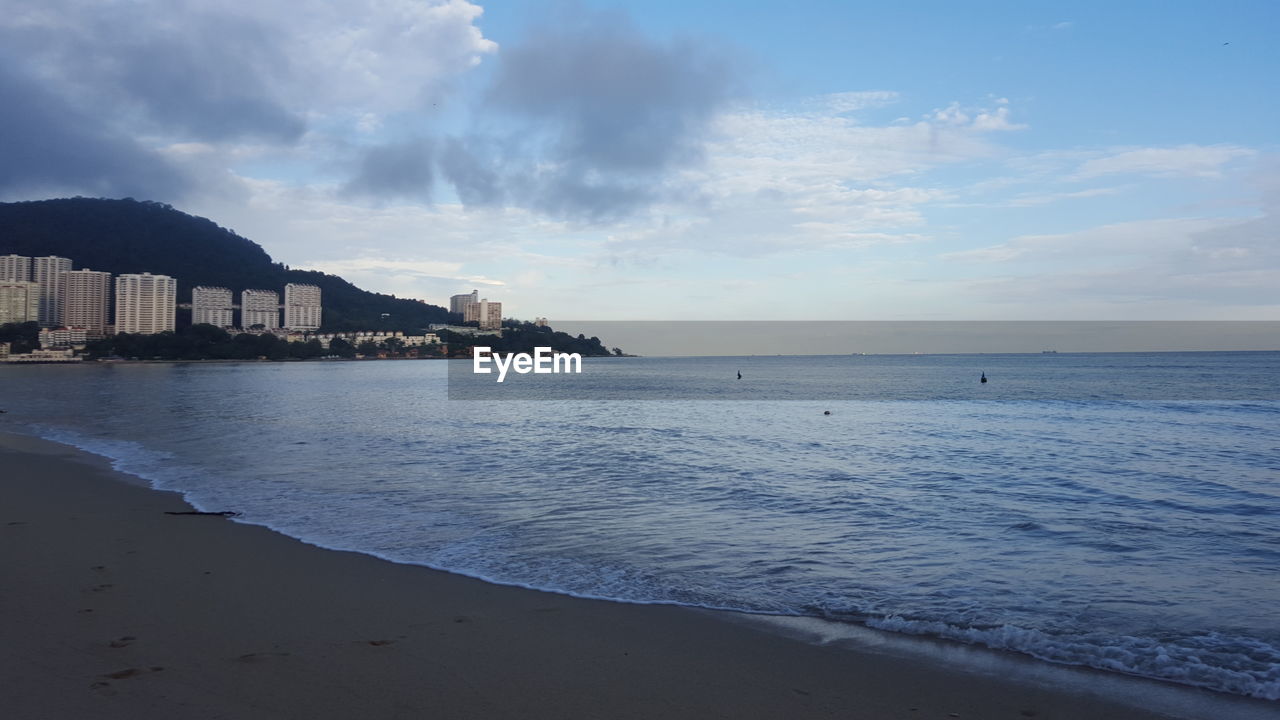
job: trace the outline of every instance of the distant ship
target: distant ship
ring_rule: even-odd
[[[1042,354],[1058,354],[1058,350],[1042,350]]]

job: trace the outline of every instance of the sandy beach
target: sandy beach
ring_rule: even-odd
[[[708,611],[594,601],[503,586],[357,554],[316,548],[266,529],[216,517],[165,514],[190,509],[178,495],[149,489],[111,470],[106,461],[61,445],[19,436],[0,436],[0,659],[0,706],[9,718],[462,718],[1143,718],[1172,717],[1094,695],[1081,687],[1055,687],[928,661],[807,643]]]

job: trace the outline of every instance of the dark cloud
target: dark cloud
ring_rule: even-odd
[[[439,163],[443,176],[453,185],[461,201],[468,206],[491,206],[501,204],[505,198],[503,179],[493,159],[496,154],[479,139],[448,138],[441,149]]]
[[[738,72],[725,54],[687,40],[659,43],[644,37],[617,14],[591,14],[573,18],[562,12],[555,23],[534,28],[524,42],[504,50],[483,109],[518,128],[501,139],[475,137],[450,144],[443,159],[445,175],[456,187],[464,202],[494,202],[502,198],[562,217],[601,221],[625,215],[654,201],[661,183],[670,172],[702,160],[703,144],[711,118],[735,95]]]
[[[101,111],[98,121],[128,124],[132,130],[190,141],[216,141],[245,138],[293,141],[305,128],[303,120],[280,103],[274,81],[285,79],[291,65],[279,49],[278,32],[261,24],[227,14],[189,10],[178,18],[146,4],[96,6],[91,4],[68,11],[60,24],[48,19],[41,25],[0,27],[0,45],[7,49],[5,62],[31,78],[40,78],[52,91],[78,105]]]
[[[126,196],[167,201],[176,199],[189,187],[186,178],[161,157],[124,135],[112,131],[108,125],[78,110],[32,80],[16,75],[0,64],[0,106],[8,109],[0,115],[0,193],[14,198],[30,193],[85,193],[104,196]]]
[[[270,33],[261,26],[230,17],[202,13],[188,25],[198,31],[181,33],[166,29],[145,37],[125,37],[97,48],[108,57],[101,67],[102,87],[112,89],[106,101],[134,107],[159,131],[207,141],[258,139],[289,142],[297,139],[306,128],[303,119],[282,105],[267,79],[285,74],[289,61],[276,50]],[[69,63],[90,59],[84,56],[68,58]]]
[[[358,172],[346,187],[347,193],[378,198],[400,198],[423,201],[429,200],[434,181],[433,163],[434,147],[431,141],[423,139],[406,140],[362,149]]]
[[[728,99],[732,74],[725,60],[686,40],[662,45],[644,38],[624,21],[611,15],[598,15],[585,20],[543,28],[531,34],[528,40],[504,53],[490,96],[491,105],[546,125],[552,143],[549,149],[554,159],[579,165],[581,170],[640,172],[659,170],[700,158],[700,135],[713,113]]]
[[[313,113],[331,123],[365,110],[376,116],[396,107],[405,119],[424,109],[417,100],[391,102],[390,93],[403,100],[417,88],[448,79],[447,69],[468,67],[487,49],[472,24],[476,11],[463,7],[447,17],[433,13],[424,27],[448,41],[438,54],[396,22],[360,23],[373,4],[355,0],[335,8],[323,2],[306,6],[325,17],[315,21],[287,3],[262,0],[255,12],[238,12],[227,6],[149,2],[112,3],[48,0],[31,11],[0,15],[0,66],[6,73],[0,93],[6,112],[0,189],[55,186],[61,191],[171,199],[191,186],[182,173],[213,182],[189,160],[199,148],[179,148],[185,155],[156,149],[183,143],[215,144],[214,153],[250,143],[261,153],[296,144]],[[663,198],[673,173],[700,162],[709,123],[734,95],[738,70],[725,52],[690,40],[659,41],[643,36],[622,15],[572,10],[560,11],[501,54],[471,130],[433,140],[411,140],[363,149],[351,167],[348,193],[428,202],[437,176],[452,185],[461,201],[470,206],[518,205],[566,219],[596,221],[620,218]],[[333,129],[321,126],[305,152],[314,152]],[[340,20],[350,32],[329,33]]]
[[[12,196],[53,192],[120,195],[175,201],[193,185],[179,168],[148,146],[173,142],[215,142],[247,139],[290,144],[306,129],[303,120],[278,102],[272,80],[289,69],[267,27],[224,14],[193,12],[178,18],[145,4],[63,6],[53,3],[28,16],[36,21],[0,23],[0,105],[7,109],[0,118],[3,165],[0,169],[0,189]]]

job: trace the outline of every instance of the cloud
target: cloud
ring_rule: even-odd
[[[1129,189],[1129,186],[1118,186],[1114,187],[1101,187],[1075,191],[1048,193],[1039,193],[1023,194],[1013,198],[1006,203],[1011,207],[1030,207],[1051,204],[1063,200],[1067,200],[1118,195]]]
[[[1086,307],[1137,305],[1156,316],[1174,317],[1195,311],[1194,316],[1218,320],[1214,308],[1276,308],[1275,287],[1280,284],[1280,248],[1274,240],[1280,233],[1280,217],[1274,197],[1266,201],[1263,215],[1250,219],[1189,217],[1158,219],[1109,224],[1061,234],[1022,236],[998,245],[941,255],[939,260],[1016,266],[1003,275],[993,274],[972,282],[968,289],[983,299],[1009,303],[1035,302],[1043,306]]]
[[[618,228],[605,248],[611,262],[642,262],[651,253],[696,250],[737,255],[765,255],[778,252],[860,248],[925,240],[923,206],[949,198],[949,191],[912,185],[910,180],[934,168],[991,158],[1001,152],[985,138],[999,130],[986,120],[1005,109],[965,108],[957,102],[906,124],[864,125],[850,107],[879,107],[897,96],[880,92],[817,97],[794,111],[742,106],[718,115],[706,148],[707,162],[683,171],[671,185],[686,189],[680,202],[666,199],[656,204],[654,214],[663,218],[662,224]]]
[[[0,63],[0,103],[8,109],[0,114],[0,195],[15,197],[83,193],[113,196],[132,196],[144,199],[174,200],[190,187],[189,179],[163,156],[73,107],[27,78],[16,76]]]
[[[1003,199],[980,202],[949,202],[946,207],[961,208],[1019,208],[1045,206],[1067,200],[1074,200],[1118,195],[1134,189],[1134,184],[1117,186],[1089,188],[1075,191],[1043,192],[1027,192]],[[969,195],[977,195],[1025,183],[1029,178],[997,178],[992,180],[972,184],[966,190]]]
[[[369,274],[402,275],[412,276],[421,279],[459,281],[463,283],[486,286],[496,288],[506,285],[504,281],[477,275],[469,275],[462,272],[463,263],[425,260],[412,260],[365,256],[359,258],[324,261],[315,261],[308,263],[307,268],[342,276]]]
[[[6,60],[55,92],[83,106],[104,109],[104,120],[122,122],[137,134],[155,133],[200,140],[217,140],[245,137],[293,140],[301,133],[305,122],[277,99],[276,86],[290,63],[273,41],[271,29],[244,17],[179,4],[171,17],[170,8],[147,2],[110,4],[64,1],[45,4],[46,13],[32,13],[0,22],[0,36],[8,50]]]
[[[957,101],[944,108],[933,111],[928,117],[934,125],[940,126],[965,127],[978,131],[1005,131],[1026,129],[1026,125],[1009,122],[1009,110],[1006,99],[997,100],[998,107],[991,109],[982,109],[964,108]]]
[[[1235,160],[1255,156],[1256,152],[1247,148],[1230,145],[1205,146],[1189,144],[1171,148],[1142,148],[1126,150],[1088,160],[1079,167],[1073,179],[1088,179],[1111,174],[1137,174],[1162,177],[1219,177],[1223,166]]]
[[[1103,259],[1109,263],[1119,256],[1147,256],[1174,245],[1185,247],[1192,233],[1224,226],[1227,222],[1221,219],[1209,218],[1174,218],[1109,224],[1068,233],[1025,235],[1014,238],[1007,243],[981,248],[944,254],[939,258],[945,260],[992,261],[1002,262],[1012,260],[1060,262],[1066,256],[1079,262]]]
[[[433,142],[423,139],[415,139],[364,148],[360,151],[359,169],[354,178],[347,183],[345,190],[351,194],[375,198],[381,201],[404,199],[424,201],[429,200],[434,181]]]
[[[491,157],[492,148],[490,144],[479,138],[461,138],[453,137],[446,140],[438,159],[441,170],[447,180],[452,183],[460,200],[469,207],[501,205],[505,200],[504,180],[492,163],[482,161],[480,157]]]
[[[642,35],[618,14],[590,13],[575,16],[564,13],[533,29],[523,41],[504,50],[482,108],[502,130],[475,133],[449,141],[442,159],[443,170],[464,202],[485,204],[503,201],[537,209],[556,217],[592,222],[622,218],[660,199],[659,188],[672,172],[698,164],[705,156],[705,141],[713,120],[734,96],[739,72],[726,53],[692,40],[655,41]]]
[[[899,100],[901,94],[891,91],[850,91],[827,94],[816,98],[813,104],[832,113],[841,114],[859,111],[865,109],[878,108],[893,104]]]
[[[128,191],[166,200],[195,185],[196,178],[179,179],[185,168],[155,151],[196,142],[224,153],[227,166],[235,162],[246,145],[279,150],[299,145],[320,127],[325,134],[345,125],[368,132],[380,128],[384,115],[417,108],[448,93],[456,79],[497,48],[474,26],[482,8],[461,0],[257,0],[252,4],[205,0],[137,0],[107,4],[93,0],[48,0],[39,4],[0,2],[0,66],[8,72],[0,91],[0,103],[28,116],[10,120],[6,141],[26,150],[6,156],[7,188],[27,192],[54,179],[61,191],[112,194]],[[401,178],[406,172],[372,150],[357,184],[378,188],[378,169],[385,167]]]

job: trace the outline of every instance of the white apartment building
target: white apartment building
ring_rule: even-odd
[[[246,289],[241,292],[241,328],[250,329],[259,324],[268,330],[280,327],[279,296],[275,291],[256,289]]]
[[[46,328],[39,331],[39,341],[42,349],[81,348],[87,343],[88,337],[85,328],[70,328],[62,327],[52,329]]]
[[[479,329],[501,329],[501,302],[491,302],[486,299],[481,299],[480,301],[466,306],[464,313],[464,322],[478,322]]]
[[[233,295],[230,289],[221,287],[197,286],[192,289],[192,324],[208,324],[222,328],[234,326],[234,312]]]
[[[81,269],[60,272],[56,284],[58,295],[56,304],[59,314],[59,321],[50,325],[84,328],[90,337],[101,337],[107,331],[111,283],[111,273]],[[41,289],[41,324],[44,324],[44,285]],[[41,260],[50,260],[59,258],[35,258],[37,271]]]
[[[31,279],[40,286],[40,294],[38,320],[41,326],[54,327],[68,324],[62,320],[63,312],[60,303],[63,296],[62,282],[64,273],[72,270],[72,259],[53,256],[32,258],[31,269]],[[106,274],[109,286],[110,275]],[[105,329],[105,317],[102,324]]]
[[[21,323],[38,320],[39,304],[39,286],[34,282],[15,280],[0,280],[0,324],[11,323]]]
[[[0,256],[0,282],[11,281],[31,281],[31,258],[14,254]]]
[[[466,306],[480,302],[478,292],[474,289],[472,293],[454,295],[450,297],[450,312],[457,314],[464,315],[466,311]]]
[[[171,276],[143,274],[122,274],[116,277],[115,294],[115,332],[120,333],[155,334],[175,330],[176,294],[177,286],[176,279]]]
[[[284,327],[291,330],[314,330],[320,328],[322,319],[321,290],[317,285],[291,283],[285,285],[284,300]]]

